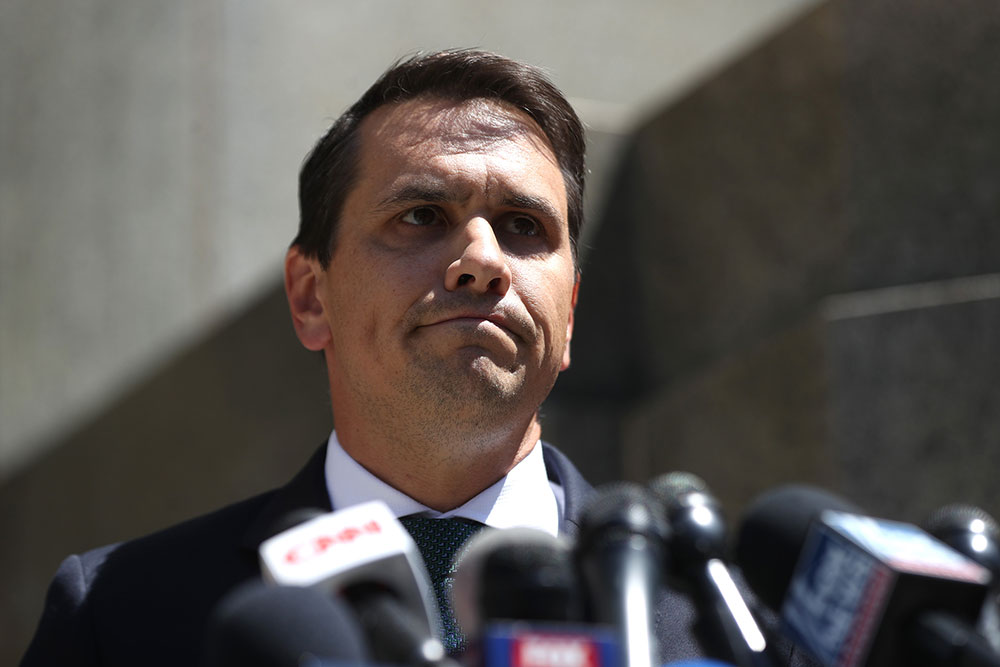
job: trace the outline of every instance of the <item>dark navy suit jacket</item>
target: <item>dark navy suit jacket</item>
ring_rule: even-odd
[[[68,557],[61,565],[49,589],[45,609],[34,638],[22,660],[21,667],[146,666],[174,667],[199,664],[205,624],[216,603],[235,586],[260,574],[256,549],[291,511],[307,508],[331,509],[324,474],[325,444],[293,479],[284,486],[142,538]],[[684,597],[665,590],[659,606],[658,631],[663,662],[702,655],[690,631],[695,612]],[[568,535],[575,535],[582,507],[593,491],[570,461],[555,448],[544,444],[544,458],[549,477],[565,490],[565,515],[561,530]]]

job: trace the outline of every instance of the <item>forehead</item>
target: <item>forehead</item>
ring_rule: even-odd
[[[437,98],[418,98],[387,105],[374,110],[361,124],[361,135],[371,140],[395,143],[414,147],[428,141],[435,141],[447,148],[457,151],[484,149],[498,142],[526,138],[537,144],[536,149],[555,159],[547,138],[535,122],[524,112],[502,102],[478,98],[460,101]]]
[[[362,187],[372,181],[391,181],[409,174],[439,175],[443,178],[454,176],[456,171],[482,169],[500,174],[505,173],[531,174],[540,181],[558,181],[559,208],[565,208],[565,189],[556,157],[547,138],[539,127],[526,113],[504,103],[485,99],[458,101],[436,98],[418,98],[381,107],[364,118],[359,128],[360,144],[359,167]]]

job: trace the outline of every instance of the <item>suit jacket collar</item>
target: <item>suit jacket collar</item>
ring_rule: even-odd
[[[549,478],[563,487],[565,501],[563,518],[560,527],[560,532],[571,537],[575,536],[579,526],[580,518],[583,508],[593,493],[594,489],[567,457],[560,451],[553,446],[543,441],[543,455]]]
[[[250,524],[242,542],[244,547],[256,551],[260,543],[278,532],[280,524],[289,514],[298,510],[313,509],[328,512],[332,510],[325,478],[326,441],[310,458],[302,470],[284,486],[272,492],[270,498]],[[544,460],[549,478],[563,487],[565,494],[564,516],[559,531],[570,536],[575,536],[582,507],[593,491],[593,487],[587,482],[565,455],[548,443],[542,442]]]
[[[306,509],[314,509],[329,513],[332,509],[325,481],[324,465],[326,454],[326,442],[313,453],[305,466],[286,484],[270,493],[271,497],[251,522],[242,542],[243,547],[256,551],[262,542],[280,531],[281,522],[291,513]]]

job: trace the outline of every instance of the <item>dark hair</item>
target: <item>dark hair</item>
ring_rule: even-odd
[[[357,177],[359,140],[358,129],[364,117],[382,106],[422,97],[434,97],[461,101],[480,98],[507,103],[528,114],[539,126],[551,144],[564,179],[567,195],[569,233],[574,259],[583,216],[584,164],[585,142],[581,122],[568,102],[540,69],[492,53],[462,49],[414,56],[395,63],[339,118],[306,158],[299,179],[300,227],[292,245],[298,245],[307,256],[316,257],[324,267],[328,266],[333,250],[336,229],[344,202]]]

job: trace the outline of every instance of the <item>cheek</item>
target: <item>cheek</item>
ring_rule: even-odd
[[[339,296],[345,316],[351,320],[342,324],[356,338],[351,344],[376,347],[376,355],[379,350],[388,350],[391,340],[398,332],[414,303],[424,297],[431,289],[431,267],[419,258],[385,258],[378,255],[370,255],[355,265],[356,269],[349,277],[343,276]]]
[[[551,276],[547,276],[532,284],[533,287],[520,291],[519,296],[535,323],[546,347],[561,349],[565,341],[565,334],[569,316],[571,293],[570,289],[561,290],[561,282]]]
[[[364,284],[357,282],[354,287],[340,292],[337,299],[339,307],[333,315],[335,327],[348,339],[346,343],[353,346],[378,345],[383,335],[386,324],[394,310],[394,295],[387,289],[388,285],[383,282],[381,290],[373,283]]]

